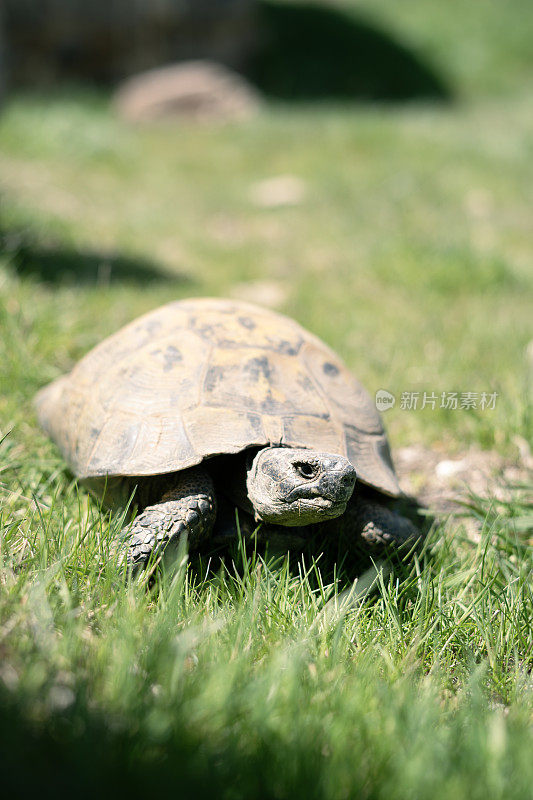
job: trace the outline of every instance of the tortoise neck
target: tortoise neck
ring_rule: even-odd
[[[257,454],[263,450],[272,449],[268,447],[251,447],[237,454],[216,459],[216,463],[212,471],[215,480],[222,491],[238,508],[254,516],[255,511],[247,493],[247,479],[249,471]]]

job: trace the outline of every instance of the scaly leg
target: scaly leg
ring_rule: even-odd
[[[421,536],[420,532],[410,520],[391,510],[385,505],[358,495],[352,499],[345,512],[339,520],[343,534],[348,541],[361,544],[369,551],[378,551],[387,547],[399,547],[403,545],[412,544]]]
[[[194,549],[209,537],[213,527],[216,515],[216,499],[213,484],[207,472],[200,467],[194,467],[176,475],[176,484],[163,495],[160,502],[146,507],[123,532],[124,544],[127,550],[128,567],[135,573],[144,567],[153,555],[161,556],[170,544],[173,549],[187,535],[190,550]]]

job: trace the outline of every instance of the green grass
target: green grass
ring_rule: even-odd
[[[367,577],[347,596],[353,576],[345,563],[307,552],[303,560],[238,548],[224,560],[180,562],[149,592],[141,585],[127,585],[109,549],[122,518],[106,516],[75,484],[60,456],[36,425],[31,399],[40,386],[67,370],[93,345],[134,317],[174,297],[238,294],[262,303],[266,284],[278,294],[279,306],[335,348],[371,391],[497,391],[495,410],[390,410],[385,417],[393,447],[417,441],[451,454],[473,444],[516,458],[517,436],[532,441],[531,299],[532,295],[533,116],[526,37],[532,17],[525,3],[398,3],[343,3],[350,13],[365,13],[432,61],[453,84],[460,101],[445,105],[269,105],[258,118],[238,125],[129,128],[113,117],[104,97],[84,91],[50,98],[16,95],[0,117],[1,228],[6,235],[0,259],[0,440],[0,611],[0,758],[3,787],[15,796],[73,789],[79,796],[180,793],[184,796],[346,798],[497,798],[527,800],[533,784],[533,694],[532,487],[510,486],[506,502],[472,497],[460,520],[434,527],[419,557]],[[305,195],[297,205],[262,209],[251,200],[255,182],[287,173],[304,181]]]
[[[253,282],[265,279],[279,286],[287,297],[281,307],[336,348],[371,390],[412,391],[496,391],[500,395],[494,412],[453,414],[438,410],[407,414],[397,408],[387,416],[394,440],[401,443],[423,434],[430,441],[455,438],[508,448],[517,434],[528,435],[526,346],[531,337],[530,313],[531,271],[530,214],[533,180],[531,153],[532,119],[527,105],[512,99],[465,108],[348,109],[275,110],[245,125],[210,128],[189,125],[133,131],[113,119],[99,100],[15,100],[5,112],[0,133],[3,152],[1,175],[6,198],[5,225],[20,232],[13,247],[22,239],[21,280],[8,271],[2,284],[13,348],[24,348],[39,335],[44,324],[50,334],[28,355],[33,388],[66,369],[90,346],[136,315],[172,297],[231,293],[236,284],[249,285],[248,296],[263,301]],[[108,280],[106,271],[79,291],[73,286],[64,262],[77,257],[106,263],[108,251],[154,265],[157,277],[141,292],[134,268],[128,280]],[[249,197],[256,180],[289,173],[305,180],[307,194],[299,206],[257,209]],[[49,282],[32,279],[32,268],[39,279],[49,250],[61,257]],[[19,360],[9,356],[2,369],[18,369]],[[171,273],[171,280],[160,280],[162,269]]]
[[[299,571],[278,557],[262,557],[242,549],[220,570],[182,558],[151,595],[141,586],[127,586],[108,549],[120,522],[108,522],[55,472],[39,485],[34,499],[24,500],[22,486],[3,511],[2,696],[3,713],[0,725],[4,785],[24,794],[42,783],[56,786],[58,763],[63,766],[59,786],[89,796],[103,788],[110,795],[174,787],[185,796],[258,797],[412,797],[527,798],[533,778],[531,756],[531,626],[532,620],[531,543],[524,534],[532,513],[515,498],[511,508],[496,511],[477,505],[472,511],[486,519],[477,545],[456,530],[453,537],[431,536],[427,553],[392,576],[370,576],[361,592],[338,594],[346,579],[324,578],[320,561],[301,562]],[[23,770],[28,759],[35,772]]]

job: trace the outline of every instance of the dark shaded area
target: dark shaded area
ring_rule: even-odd
[[[255,34],[254,15],[255,0],[121,0],[11,0],[2,0],[4,62],[10,86],[51,86],[67,81],[113,83],[129,75],[167,63],[185,59],[210,58],[237,68],[245,59],[253,46]]]
[[[185,284],[193,282],[189,276],[170,273],[149,260],[117,253],[75,248],[54,242],[42,241],[32,233],[27,231],[5,231],[0,231],[0,255],[7,256],[9,266],[21,277],[31,277],[45,284],[90,285],[107,285],[119,283],[142,284],[168,282]]]
[[[61,797],[92,798],[142,798],[174,796],[181,798],[235,798],[243,796],[240,787],[245,787],[247,798],[273,797],[266,788],[272,781],[272,760],[276,752],[276,741],[253,741],[245,755],[237,734],[228,733],[222,742],[210,741],[190,730],[190,726],[177,707],[171,728],[155,733],[146,728],[147,709],[139,706],[129,719],[102,715],[96,711],[85,686],[79,684],[76,688],[77,701],[65,711],[51,711],[44,700],[41,710],[22,694],[11,696],[0,686],[0,764],[3,796],[14,798]],[[312,765],[306,765],[307,755],[302,743],[294,771],[281,780],[293,796],[303,796],[320,777],[320,760],[315,758]],[[298,779],[304,784],[298,793]]]
[[[336,99],[399,101],[418,99],[451,100],[452,93],[447,83],[429,64],[390,35],[371,24],[334,8],[312,4],[265,2],[260,3],[260,20],[263,33],[263,43],[250,65],[248,76],[263,93],[284,100],[313,100]]]
[[[207,58],[224,63],[241,72],[265,95],[288,101],[346,100],[399,101],[426,99],[443,101],[452,99],[453,92],[447,80],[422,56],[370,19],[365,19],[324,2],[292,3],[260,0],[256,3],[220,3],[221,8],[206,17],[192,0],[183,9],[171,3],[164,4],[164,13],[147,2],[129,9],[125,0],[111,6],[100,1],[94,8],[74,6],[67,15],[57,13],[59,8],[29,0],[22,6],[19,0],[10,0],[5,24],[5,43],[8,84],[12,86],[67,86],[74,81],[107,87],[123,78],[162,64],[190,59]]]
[[[62,713],[51,713],[43,708],[45,719],[40,719],[36,708],[25,708],[24,698],[12,698],[4,691],[0,691],[0,766],[2,773],[2,789],[6,797],[26,798],[74,796],[78,798],[110,797],[155,797],[162,789],[165,797],[170,790],[179,797],[227,797],[231,792],[223,792],[223,786],[236,790],[238,755],[235,749],[226,766],[222,760],[217,763],[216,747],[178,730],[157,739],[119,719],[113,720],[115,730],[109,729],[109,721],[89,708],[90,700],[83,696],[83,687],[76,687],[81,696],[75,706]],[[247,784],[259,789],[250,769]]]
[[[383,504],[411,520],[421,533],[418,541],[410,541],[400,546],[369,546],[361,539],[357,542],[350,534],[340,532],[337,521],[317,526],[310,525],[302,528],[285,528],[273,525],[262,525],[259,529],[252,516],[241,510],[238,511],[239,533],[236,526],[235,506],[219,494],[218,501],[217,522],[213,537],[199,552],[190,554],[190,566],[201,581],[211,574],[216,574],[223,564],[230,565],[229,571],[236,569],[243,572],[250,569],[250,561],[255,564],[255,553],[266,560],[289,557],[289,567],[293,575],[302,575],[302,562],[308,565],[317,562],[323,581],[328,584],[338,581],[339,591],[349,589],[355,579],[382,559],[388,562],[399,580],[405,579],[411,573],[414,553],[421,559],[423,554],[430,559],[428,547],[430,543],[428,535],[436,519],[413,498],[405,496],[398,500],[388,500],[378,492],[368,489],[365,493],[367,497]],[[311,573],[308,577],[315,589],[319,588],[316,574]],[[245,567],[244,560],[249,562]]]

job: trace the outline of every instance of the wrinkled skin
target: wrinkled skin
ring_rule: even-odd
[[[256,520],[292,527],[316,523],[343,515],[354,488],[356,479],[355,470],[347,459],[337,455],[300,449],[278,448],[262,448],[254,458],[246,477],[247,493],[253,508]]]

